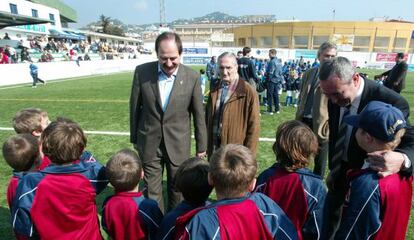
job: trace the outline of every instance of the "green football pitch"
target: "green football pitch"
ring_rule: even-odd
[[[86,77],[47,82],[49,83],[44,86],[40,84],[36,89],[32,89],[30,85],[24,85],[0,88],[0,142],[4,143],[5,139],[13,135],[15,131],[7,130],[11,127],[11,120],[16,112],[23,108],[36,107],[48,111],[51,121],[60,115],[77,121],[85,131],[93,131],[87,134],[88,140],[87,150],[91,151],[100,162],[105,164],[111,155],[123,148],[133,148],[129,141],[129,136],[125,135],[129,130],[129,115],[128,104],[133,72]],[[10,221],[10,214],[6,199],[6,190],[12,171],[0,155],[0,239],[13,239]],[[274,138],[276,128],[282,122],[293,119],[295,114],[295,107],[282,107],[280,114],[271,115],[261,114],[261,129],[260,138]],[[274,163],[275,159],[272,149],[272,141],[260,141],[257,158],[259,166],[259,173]],[[414,102],[414,73],[408,73],[406,81],[406,89],[402,92],[412,108]],[[113,189],[109,187],[97,197],[97,204],[99,211],[105,198],[112,193]],[[414,213],[412,207],[409,227],[408,228],[407,239],[414,239]],[[372,76],[380,71],[362,70]],[[112,132],[114,134],[96,134],[95,131]],[[414,121],[412,109],[410,121]],[[284,94],[280,101],[284,103]],[[199,67],[193,67],[198,71]]]

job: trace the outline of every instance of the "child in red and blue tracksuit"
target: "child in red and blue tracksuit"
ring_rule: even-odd
[[[37,138],[30,134],[19,134],[9,138],[4,142],[2,150],[5,159],[9,166],[13,168],[13,175],[10,180],[7,190],[7,200],[10,210],[15,197],[18,184],[21,178],[28,172],[36,170],[40,162],[40,154],[38,140]]]
[[[84,133],[77,123],[67,119],[61,119],[50,124],[43,132],[40,140],[43,152],[53,163],[39,172],[30,173],[24,176],[18,186],[12,209],[12,220],[14,230],[20,234],[35,239],[102,239],[95,202],[96,194],[100,193],[107,185],[104,167],[96,161],[90,153],[83,153],[84,158],[80,159],[87,142]]]
[[[277,157],[277,163],[259,175],[256,190],[258,192],[262,192],[276,202],[283,210],[295,226],[299,239],[320,239],[323,207],[327,191],[320,176],[314,174],[307,168],[309,161],[316,155],[318,148],[318,144],[317,139],[313,132],[304,124],[295,120],[282,123],[279,127],[276,134],[276,141],[273,146],[273,150]]]
[[[396,173],[383,177],[378,176],[378,173],[367,168],[370,164],[366,163],[362,169],[349,170],[348,175],[350,188],[347,195],[339,228],[335,235],[335,239],[386,239],[401,240],[405,239],[411,208],[413,176],[402,173]],[[402,112],[398,109],[389,104],[377,101],[372,101],[362,110],[360,114],[346,117],[344,121],[358,129],[355,136],[360,147],[368,153],[373,152],[381,151],[385,154],[398,146],[407,128],[410,128]]]
[[[21,110],[16,113],[12,120],[14,130],[19,134],[30,134],[39,139],[41,135],[45,128],[49,125],[50,121],[47,112],[41,109],[37,108],[26,108]],[[45,168],[51,164],[50,159],[41,152],[41,162],[38,166],[37,170],[41,170]],[[93,158],[93,155],[89,152],[86,151],[81,155],[79,163],[82,164],[89,161],[89,158]]]
[[[2,150],[4,158],[9,166],[13,168],[13,175],[10,179],[9,184],[7,190],[7,200],[10,211],[12,208],[12,204],[15,198],[16,194],[17,187],[20,181],[27,172],[35,171],[40,163],[40,154],[38,140],[37,138],[30,134],[19,134],[9,138],[4,142]],[[16,239],[25,239],[25,237],[15,232]]]
[[[208,174],[209,166],[207,162],[199,158],[196,157],[185,160],[180,166],[177,171],[174,183],[178,190],[182,193],[184,200],[175,208],[165,215],[161,223],[158,235],[158,239],[167,240],[171,240],[175,238],[176,219],[195,209],[200,207],[204,207],[209,196],[212,190],[212,186],[208,183]]]
[[[14,116],[12,121],[14,130],[19,134],[30,134],[38,138],[40,138],[42,131],[47,127],[50,122],[47,112],[41,109],[37,108],[26,108],[17,112]],[[38,166],[38,170],[41,170],[51,164],[50,160],[41,153],[42,161]]]
[[[244,146],[232,144],[229,144],[217,150],[210,159],[209,181],[214,187],[216,191],[218,201],[208,206],[194,210],[177,219],[177,234],[175,239],[238,239],[242,240],[246,239],[298,239],[294,226],[280,207],[273,201],[262,193],[247,193],[254,189],[255,183],[255,176],[257,169],[257,162],[253,157],[251,151]]]
[[[157,202],[151,199],[144,198],[143,193],[138,191],[138,185],[143,176],[143,172],[138,155],[130,149],[123,149],[114,155],[108,162],[106,166],[106,172],[110,183],[115,189],[115,195],[108,197],[103,204],[102,217],[102,225],[104,229],[112,239],[155,239],[163,215],[158,206]]]

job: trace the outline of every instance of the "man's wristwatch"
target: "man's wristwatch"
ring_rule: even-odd
[[[403,153],[401,153],[404,159],[403,162],[402,167],[403,169],[407,169],[411,167],[411,162],[407,155]]]

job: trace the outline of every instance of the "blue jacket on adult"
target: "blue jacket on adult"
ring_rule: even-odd
[[[284,79],[282,69],[282,65],[276,57],[272,57],[267,67],[266,72],[266,81],[274,83],[279,84],[283,83]]]
[[[255,63],[249,58],[247,57],[243,57],[238,60],[238,73],[240,77],[241,78],[247,80],[245,81],[250,81],[248,80],[253,79],[256,83],[260,80],[256,73]]]

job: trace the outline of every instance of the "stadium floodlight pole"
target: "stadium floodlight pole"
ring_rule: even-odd
[[[160,27],[164,27],[166,25],[165,10],[165,0],[159,0],[160,8]]]
[[[334,8],[333,10],[333,21],[335,21],[335,16],[336,12]]]

